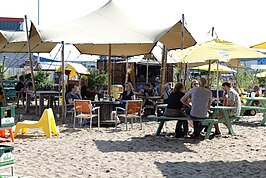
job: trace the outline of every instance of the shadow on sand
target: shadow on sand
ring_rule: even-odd
[[[185,177],[240,177],[265,177],[266,173],[266,161],[258,161],[250,162],[246,160],[241,161],[227,162],[220,161],[202,162],[204,163],[196,162],[167,162],[163,163],[159,162],[155,162],[155,164],[161,171],[164,177],[170,178]]]
[[[263,125],[261,125],[261,121],[249,121],[241,120],[243,121],[239,120],[241,121],[235,121],[233,124],[235,125],[247,127],[266,127]]]
[[[186,139],[166,138],[168,137],[163,138],[159,137],[159,138],[149,135],[148,135],[144,137],[134,137],[126,141],[113,141],[99,140],[95,140],[96,145],[100,152],[148,152],[152,151],[156,152],[160,151],[161,152],[176,152],[180,153],[185,152],[194,152],[185,146],[185,143],[189,143],[194,144],[198,143],[201,140]]]

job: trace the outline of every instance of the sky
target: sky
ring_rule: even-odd
[[[185,25],[199,44],[209,39],[208,34],[213,26],[219,38],[247,47],[266,41],[266,27],[264,11],[265,11],[266,1],[262,0],[181,0],[120,0],[121,6],[130,4],[133,7],[137,7],[139,11],[135,11],[132,7],[132,14],[141,16],[145,15],[150,17],[154,20],[162,20],[160,17],[164,14],[165,17],[174,15],[177,19],[178,22],[181,19],[183,13],[185,17]],[[108,0],[34,0],[0,0],[2,7],[0,13],[0,17],[19,17],[23,18],[25,15],[36,24],[38,24],[38,1],[40,6],[39,11],[39,24],[42,26],[54,26],[59,25],[83,16],[105,4]],[[164,18],[163,20],[167,20],[169,18]]]

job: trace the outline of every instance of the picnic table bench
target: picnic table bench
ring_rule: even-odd
[[[263,112],[263,117],[261,123],[261,125],[264,125],[266,122],[266,97],[248,97],[250,98],[245,98],[247,101],[244,106],[241,106],[241,111],[240,115],[243,116],[245,111],[248,110],[255,110],[259,112]],[[259,101],[259,106],[252,106],[252,102],[255,101]]]
[[[236,116],[231,117],[228,115],[228,111],[234,109],[234,107],[219,106],[217,107],[211,107],[211,109],[213,112],[213,114],[211,118],[209,119],[198,119],[193,121],[200,121],[203,125],[209,126],[206,133],[204,139],[209,139],[211,133],[211,129],[212,129],[214,124],[222,123],[227,124],[230,134],[233,135],[234,133],[234,131],[231,123],[235,120],[238,120],[242,117],[240,116],[236,117]],[[156,132],[155,135],[158,136],[159,136],[164,125],[165,121],[191,120],[194,120],[189,117],[169,117],[165,116],[149,115],[148,118],[151,118],[157,121],[158,122],[160,122]],[[224,119],[217,119],[217,117],[218,111],[222,111],[224,114]]]

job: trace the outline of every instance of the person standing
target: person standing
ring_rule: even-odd
[[[185,105],[189,107],[191,107],[190,116],[190,117],[193,121],[194,131],[192,136],[190,137],[194,138],[198,138],[200,135],[200,133],[204,127],[205,126],[202,126],[200,121],[196,121],[199,120],[206,119],[207,117],[208,111],[210,108],[211,101],[212,99],[212,95],[211,91],[205,88],[207,81],[205,78],[201,77],[199,80],[199,87],[192,88],[192,89],[181,98],[181,102]],[[191,98],[191,105],[189,102],[189,98]]]

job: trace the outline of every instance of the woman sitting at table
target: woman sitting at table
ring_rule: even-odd
[[[121,94],[120,99],[120,103],[119,107],[125,108],[126,104],[126,101],[129,100],[135,100],[136,96],[135,98],[135,94],[133,90],[133,86],[131,82],[129,82],[125,84],[125,91]],[[117,118],[117,114],[115,110],[113,110],[111,114],[111,119],[112,121],[115,117],[118,123],[119,121],[120,123],[118,116]]]
[[[169,85],[167,83],[163,88],[163,94],[162,92],[161,98],[163,99],[163,103],[166,104],[168,104],[169,97],[171,93],[169,89]]]
[[[170,117],[183,117],[186,115],[180,110],[185,107],[184,106],[182,102],[179,100],[185,95],[184,91],[183,93],[184,87],[182,83],[177,83],[174,88],[174,89],[170,95],[168,100],[168,104],[166,109],[164,115]],[[187,136],[188,132],[188,122],[186,121],[178,120],[175,130],[175,137],[180,137]]]
[[[129,82],[125,84],[125,90],[121,95],[120,97],[121,107],[125,108],[125,104],[126,102],[124,101],[129,100],[135,100],[136,96],[135,98],[135,92],[134,94],[132,83]]]
[[[33,84],[31,81],[27,83],[27,86],[26,91],[31,101],[33,101],[35,96],[35,91],[33,89]]]
[[[77,99],[81,99],[80,95],[77,93],[77,86],[73,84],[69,84],[67,88],[66,100],[66,104],[74,105],[72,104],[74,104],[74,100]]]

